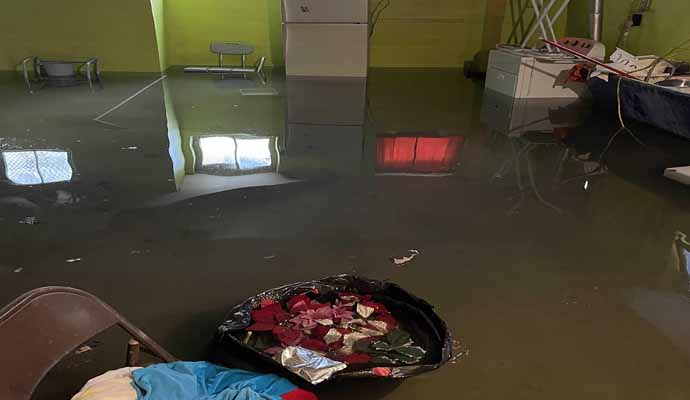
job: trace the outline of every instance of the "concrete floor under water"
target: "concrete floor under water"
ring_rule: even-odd
[[[690,399],[690,299],[687,274],[690,253],[679,233],[690,233],[690,190],[661,176],[665,167],[690,164],[690,142],[639,124],[630,124],[643,145],[622,134],[604,151],[619,121],[586,105],[547,101],[517,103],[483,92],[481,83],[464,80],[457,71],[373,70],[368,82],[292,81],[273,73],[266,88],[252,81],[172,74],[103,118],[109,125],[92,120],[157,78],[149,75],[106,74],[103,87],[92,92],[87,87],[45,88],[30,95],[15,74],[0,76],[0,305],[39,285],[65,285],[85,289],[104,299],[179,358],[193,360],[206,358],[216,328],[231,307],[259,291],[288,283],[344,273],[394,281],[437,307],[457,338],[458,359],[435,372],[394,384],[369,381],[331,384],[316,389],[322,399],[409,399],[432,398],[497,399]],[[87,377],[122,364],[122,347],[111,349],[107,340],[96,342],[93,351],[69,359],[47,377],[36,398],[68,398]],[[392,267],[388,257],[405,254],[413,248],[422,254],[405,267]],[[433,150],[420,150],[429,139]]]

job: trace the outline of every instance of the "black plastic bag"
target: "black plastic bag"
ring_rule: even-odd
[[[252,324],[251,311],[259,307],[262,299],[269,299],[283,302],[299,294],[316,291],[324,296],[334,292],[348,292],[363,295],[371,295],[377,301],[387,306],[413,337],[416,343],[427,351],[426,356],[416,365],[389,365],[390,374],[385,377],[375,373],[375,366],[354,365],[334,374],[333,378],[371,377],[382,378],[405,378],[417,375],[439,368],[452,358],[452,336],[446,324],[435,312],[433,306],[403,289],[396,284],[348,275],[341,275],[318,280],[291,284],[266,291],[248,299],[231,310],[222,324],[218,327],[215,354],[215,361],[227,365],[232,365],[230,354],[236,354],[238,350],[250,357],[249,363],[266,365],[301,380],[302,378],[284,367],[270,356],[244,343],[243,339],[247,328]]]

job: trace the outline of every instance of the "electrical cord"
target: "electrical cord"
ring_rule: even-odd
[[[370,25],[369,38],[373,37],[375,30],[380,18],[382,13],[391,5],[391,0],[380,0],[376,5],[373,10],[370,14]]]
[[[621,86],[623,81],[628,78],[619,75],[616,89],[617,101],[617,115],[620,123],[620,127],[612,136],[600,155],[599,160],[601,162],[617,137],[622,133],[627,132],[636,142],[645,147],[649,147],[645,143],[636,136],[627,126],[623,118],[622,109]],[[649,70],[644,82],[648,82],[655,68],[661,61],[665,61],[689,44],[690,44],[690,38],[689,38],[677,46],[674,47],[662,56],[657,58],[654,62],[647,66],[630,72],[630,74]]]

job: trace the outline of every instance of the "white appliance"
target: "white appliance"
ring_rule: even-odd
[[[368,65],[368,38],[369,34],[368,13],[368,0],[282,0],[283,27],[286,74],[290,76],[341,77],[366,77]]]
[[[581,61],[563,53],[546,53],[530,49],[502,47],[491,51],[486,79],[486,88],[516,98],[578,98],[586,96],[587,88],[586,83],[568,81],[570,70]]]
[[[588,106],[586,102],[575,98],[533,99],[517,98],[490,90],[484,91],[480,120],[493,131],[497,131],[510,137],[519,137],[528,132],[537,132],[550,133],[559,128],[569,128],[578,126],[583,118],[588,115],[586,111]]]

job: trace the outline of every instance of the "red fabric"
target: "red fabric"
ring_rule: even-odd
[[[372,373],[377,376],[385,377],[390,376],[392,372],[390,368],[384,367],[376,367],[372,369]]]
[[[319,325],[311,330],[312,334],[312,338],[313,337],[317,339],[323,339],[326,334],[330,331],[330,327],[328,327],[321,325]]]
[[[294,346],[298,344],[302,340],[303,336],[302,332],[300,330],[278,326],[273,328],[273,332],[274,336],[284,344],[288,346]]]
[[[262,299],[260,303],[260,307],[263,308],[264,308],[273,304],[277,304],[277,301],[270,299]]]
[[[318,398],[315,394],[299,388],[280,396],[285,400],[318,400]]]
[[[264,331],[271,331],[275,328],[275,323],[271,322],[257,322],[250,326],[245,330],[249,331],[253,331],[257,332]]]
[[[287,304],[288,308],[292,308],[298,303],[302,301],[306,303],[310,303],[310,298],[305,294],[300,294],[296,296],[295,296],[288,300],[286,304]]]
[[[309,338],[304,338],[299,342],[299,346],[308,349],[316,351],[326,352],[329,348],[327,344],[320,340]]]
[[[447,137],[378,137],[377,142],[377,169],[381,172],[437,173],[451,172],[456,163],[459,150],[464,143],[464,136],[449,136]]]
[[[368,354],[364,353],[354,353],[352,354],[347,356],[344,360],[345,363],[349,365],[360,364],[366,364],[370,362],[372,358],[372,356]]]
[[[378,314],[374,317],[378,320],[386,323],[389,331],[394,330],[397,325],[397,320],[390,314]]]

